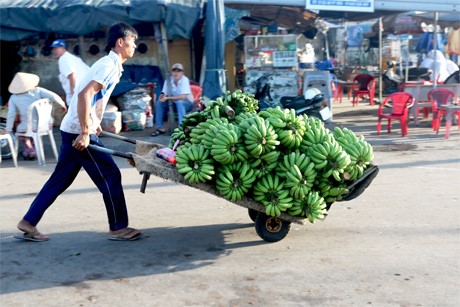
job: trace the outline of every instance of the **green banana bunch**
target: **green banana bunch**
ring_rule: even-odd
[[[218,162],[222,164],[230,164],[236,161],[245,161],[248,157],[243,144],[239,141],[240,139],[238,135],[238,128],[232,124],[229,124],[225,126],[223,125],[215,128],[214,132],[216,135],[212,145],[211,154],[214,159]]]
[[[278,166],[276,172],[281,178],[286,178],[285,187],[290,188],[290,195],[296,198],[304,198],[313,187],[317,173],[315,169],[315,164],[311,161],[310,157],[302,153],[298,150],[285,155],[282,162]]]
[[[179,140],[180,141],[178,146],[180,146],[190,141],[190,139],[184,132],[184,131],[179,128],[175,128],[172,133],[171,136],[168,146],[169,148],[173,148],[174,145],[177,140]]]
[[[335,139],[340,145],[345,146],[348,144],[354,143],[358,141],[365,141],[364,136],[362,136],[362,135],[358,137],[353,131],[345,127],[344,128],[336,127],[335,126],[333,133],[333,135]]]
[[[190,135],[192,143],[197,144],[203,144],[206,149],[212,149],[212,145],[214,144],[214,140],[216,136],[215,128],[218,128],[222,126],[226,126],[228,124],[228,120],[225,118],[211,118],[199,124],[191,131]]]
[[[280,182],[280,178],[277,176],[272,174],[268,174],[257,181],[253,191],[254,200],[261,202],[265,206],[266,214],[272,216],[280,216],[281,212],[289,209],[292,205],[292,199],[289,195],[289,190],[284,188],[284,182]]]
[[[249,125],[244,135],[244,140],[247,151],[249,155],[256,158],[263,154],[267,153],[274,150],[280,143],[277,139],[277,135],[272,127],[269,122],[258,116],[246,120],[244,123]]]
[[[193,113],[188,113],[185,115],[184,116],[182,121],[179,127],[180,128],[183,130],[187,127],[192,127],[196,126],[201,122],[205,121],[207,119],[204,113],[200,112],[191,112]]]
[[[269,108],[263,111],[259,112],[259,116],[260,116],[268,120],[275,130],[278,135],[278,139],[283,147],[290,149],[295,149],[299,147],[303,139],[303,137],[306,128],[304,118],[303,116],[296,116],[295,109],[287,109],[283,110],[279,107],[274,108]]]
[[[351,162],[350,157],[336,141],[332,138],[325,141],[325,142],[314,145],[308,149],[307,154],[315,164],[315,168],[321,171],[323,177],[330,177],[331,175],[338,181],[342,181],[341,175],[345,169]]]
[[[176,166],[180,174],[184,175],[184,178],[191,183],[205,182],[213,179],[214,171],[214,160],[208,157],[210,153],[203,145],[199,145],[187,143],[185,145],[178,147],[175,157],[177,162]]]
[[[211,100],[208,104],[208,105],[210,109],[210,114],[212,118],[217,118],[224,117],[229,119],[234,118],[236,114],[232,107],[231,107],[223,97],[219,97],[215,99],[217,100]]]
[[[329,178],[325,178],[320,176],[315,182],[315,188],[318,192],[320,196],[324,198],[327,204],[331,204],[337,200],[341,200],[343,195],[345,195],[349,193],[347,186],[344,182],[331,181]]]
[[[295,199],[292,205],[288,210],[288,215],[294,216],[307,217],[310,222],[314,223],[316,219],[324,219],[326,212],[327,214],[326,205],[327,207],[325,200],[321,197],[317,191],[311,190],[305,198],[301,199]]]
[[[236,115],[244,113],[255,113],[258,109],[258,100],[254,98],[254,94],[244,93],[239,89],[231,93],[229,90],[225,93],[223,98],[225,103],[233,109]]]
[[[373,153],[373,149],[371,145],[366,141],[361,139],[354,142],[343,145],[344,150],[349,154],[350,158],[350,164],[346,167],[344,176],[346,180],[350,180],[353,181],[362,177],[364,173],[364,171],[371,163],[374,157]]]
[[[233,202],[241,200],[243,196],[247,193],[253,182],[255,181],[256,177],[254,172],[247,161],[239,162],[227,165],[223,165],[217,169],[216,183],[216,187],[218,191],[224,198]]]
[[[233,118],[233,122],[240,127],[240,131],[241,129],[244,134],[245,130],[244,125],[241,124],[247,119],[251,118],[256,115],[256,113],[252,113],[244,112],[245,113],[240,113]]]
[[[307,152],[309,148],[314,145],[322,143],[333,138],[330,134],[329,129],[325,128],[324,123],[320,120],[316,118],[310,117],[311,118],[304,119],[306,130],[303,136],[302,142],[300,146],[302,152]]]
[[[288,109],[284,110],[286,121],[286,126],[282,128],[275,128],[276,133],[277,133],[282,146],[288,149],[294,149],[299,148],[303,140],[303,136],[306,131],[305,120],[304,122],[303,117],[297,117],[294,109],[286,110]]]
[[[258,115],[265,119],[267,119],[270,123],[275,129],[282,128],[286,126],[288,119],[285,112],[278,106],[274,108],[271,108],[271,107],[259,112]]]
[[[257,158],[251,158],[248,160],[255,172],[257,178],[260,178],[272,172],[277,167],[280,154],[280,152],[275,150],[260,156]]]

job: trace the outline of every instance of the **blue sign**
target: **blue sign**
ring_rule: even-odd
[[[374,12],[374,0],[306,0],[306,9],[311,10],[323,10],[342,11],[365,12]]]

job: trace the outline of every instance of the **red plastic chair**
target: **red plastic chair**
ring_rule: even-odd
[[[437,131],[439,130],[440,120],[439,113],[444,111],[437,108],[441,105],[446,105],[456,100],[456,95],[451,90],[447,89],[440,88],[438,89],[434,89],[429,92],[427,96],[429,100],[432,104],[433,116],[432,124],[433,130]]]
[[[440,124],[441,120],[444,115],[448,116],[448,111],[444,109],[439,109],[439,106],[452,104],[458,99],[455,93],[448,89],[439,88],[431,90],[428,94],[428,98],[432,104],[433,115],[432,126],[433,130],[439,133]],[[449,132],[451,123],[450,121],[446,121],[446,133],[445,137],[448,138],[449,136]],[[456,115],[460,118],[460,111],[455,111],[450,114],[452,115]],[[460,120],[458,124],[460,126]]]
[[[402,92],[395,92],[386,97],[383,103],[379,106],[378,113],[377,134],[380,134],[381,128],[381,122],[382,118],[386,118],[388,121],[388,133],[392,132],[391,131],[391,119],[399,120],[401,128],[401,133],[403,137],[408,134],[408,109],[413,105],[414,101],[413,96],[408,93]],[[386,105],[391,103],[391,109],[386,106]],[[387,110],[391,110],[391,113],[385,112]]]
[[[374,77],[370,75],[366,74],[359,74],[354,77],[353,81],[352,92],[353,98],[352,102],[353,106],[357,105],[360,97],[364,97],[365,95],[369,95],[369,101],[371,105],[374,105],[375,87]]]
[[[194,112],[198,111],[202,111],[204,109],[204,105],[201,97],[202,93],[202,87],[198,85],[191,84],[190,86],[192,94],[194,101],[192,111]]]

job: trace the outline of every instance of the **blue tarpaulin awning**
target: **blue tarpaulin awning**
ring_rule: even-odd
[[[0,40],[10,41],[19,40],[38,32],[52,32],[63,34],[84,35],[107,27],[116,22],[126,22],[133,25],[143,22],[165,22],[168,39],[183,38],[190,38],[194,26],[201,16],[205,0],[165,0],[161,1],[155,0],[95,0],[89,1],[83,0],[3,0],[0,3]]]
[[[224,5],[223,0],[208,0],[206,9],[205,40],[205,47],[206,69],[203,87],[203,95],[211,99],[214,99],[223,95],[226,90],[225,55],[225,22]]]

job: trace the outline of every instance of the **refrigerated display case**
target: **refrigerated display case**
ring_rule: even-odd
[[[246,72],[245,85],[245,91],[255,93],[255,84],[258,79],[263,76],[268,77],[271,90],[271,95],[275,103],[279,101],[282,96],[297,96],[299,87],[297,44],[297,35],[258,35],[256,36],[244,36],[244,43],[245,69]]]

